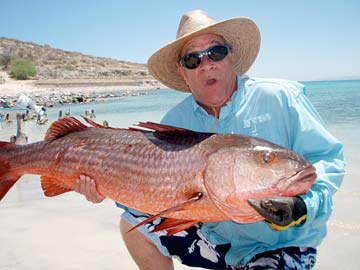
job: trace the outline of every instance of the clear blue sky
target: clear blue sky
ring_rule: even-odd
[[[103,0],[0,0],[0,36],[38,43],[65,50],[76,51],[87,54],[141,63],[146,63],[148,57],[156,50],[174,39],[180,18],[184,12],[194,9],[203,9],[217,20],[243,16],[252,18],[258,23],[262,36],[262,43],[259,56],[248,74],[252,76],[265,77],[279,77],[298,80],[341,79],[350,76],[360,78],[360,0],[308,0],[304,1],[256,0],[238,0],[230,1],[222,0],[208,1],[172,0],[133,0],[129,1]]]

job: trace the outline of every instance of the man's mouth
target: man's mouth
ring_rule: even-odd
[[[207,79],[206,81],[206,85],[209,86],[210,86],[216,83],[218,81],[215,79]]]

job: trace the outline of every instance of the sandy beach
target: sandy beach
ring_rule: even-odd
[[[7,195],[0,204],[0,268],[5,270],[24,269],[34,270],[41,269],[85,269],[89,270],[102,269],[137,269],[121,238],[118,226],[121,210],[116,208],[113,201],[107,200],[100,204],[92,204],[79,194],[72,192],[51,198],[46,198],[42,193],[38,176],[24,176]],[[356,259],[360,248],[360,213],[355,209],[360,208],[360,186],[357,182],[360,178],[360,172],[357,165],[360,161],[357,151],[359,145],[353,145],[354,141],[350,142],[344,142],[348,163],[347,169],[348,173],[341,189],[334,197],[334,212],[328,224],[328,236],[319,248],[318,262],[316,269],[360,269],[360,262]],[[0,85],[0,96],[5,95],[17,96],[21,94],[34,95],[40,93],[45,96],[52,92],[54,87],[35,86],[32,81],[24,82],[10,82]],[[69,87],[72,92],[102,91],[112,89],[119,89],[119,86],[95,87],[82,87]],[[8,136],[0,128],[0,140],[7,140]],[[176,262],[176,269],[197,269],[187,267]],[[124,86],[123,90],[142,90],[137,87]],[[151,89],[150,85],[144,85],[144,90]],[[341,137],[341,132],[335,135]]]

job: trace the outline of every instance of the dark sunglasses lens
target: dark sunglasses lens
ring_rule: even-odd
[[[213,61],[220,61],[226,57],[229,51],[228,47],[227,47],[223,45],[217,45],[211,48],[210,47],[207,51],[196,53],[191,53],[186,55],[182,58],[180,60],[181,65],[189,69],[193,69],[197,68],[200,64],[202,60],[202,56],[205,52],[209,59]]]
[[[228,48],[224,46],[221,45],[217,46],[216,46],[208,50],[208,56],[211,60],[215,61],[219,61],[223,59],[227,56],[228,52]]]
[[[189,69],[193,69],[199,66],[201,62],[201,55],[199,54],[186,54],[181,60],[181,64],[185,67]]]

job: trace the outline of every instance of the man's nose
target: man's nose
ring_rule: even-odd
[[[207,55],[203,55],[202,60],[200,64],[200,68],[205,70],[209,69],[213,69],[214,67],[213,61],[209,59]]]

